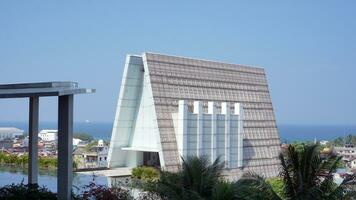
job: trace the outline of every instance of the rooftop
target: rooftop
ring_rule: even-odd
[[[23,132],[23,130],[13,127],[0,127],[0,133],[7,133],[12,132],[10,133],[19,132]]]
[[[0,98],[20,98],[24,97],[43,96],[61,96],[66,95],[77,94],[94,93],[96,89],[79,88],[78,83],[74,82],[39,82],[35,83],[28,83],[6,84],[0,84]]]

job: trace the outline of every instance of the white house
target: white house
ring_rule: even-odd
[[[109,147],[107,146],[102,146],[98,152],[98,167],[107,167],[107,163],[108,155]]]
[[[97,146],[93,147],[91,150],[97,153],[97,167],[107,167],[107,163],[109,147],[106,145],[105,144],[103,140],[98,140],[98,142]]]
[[[342,158],[343,160],[348,162],[355,158],[356,158],[356,147],[354,147],[351,145],[346,145],[343,147],[335,147],[334,150],[335,151],[337,155],[344,157]]]
[[[41,130],[39,134],[38,135],[42,140],[46,142],[49,141],[57,141],[58,137],[58,130]]]
[[[94,146],[90,149],[90,152],[84,153],[83,152],[83,156],[85,160],[85,166],[90,168],[91,167],[107,167],[108,162],[108,155],[109,147],[106,145],[105,144],[103,140],[99,140],[98,143],[98,145]]]
[[[356,169],[356,158],[354,158],[351,160],[350,161],[349,165],[351,169]]]
[[[13,139],[17,137],[22,136],[24,131],[20,129],[12,127],[0,127],[0,140],[11,139]]]
[[[103,140],[98,140],[98,145],[96,146],[100,147],[104,147],[104,145],[105,145]]]
[[[29,136],[26,136],[22,141],[22,147],[28,147],[29,145]]]
[[[73,138],[73,146],[77,146],[81,141],[82,143],[82,140],[77,138]]]

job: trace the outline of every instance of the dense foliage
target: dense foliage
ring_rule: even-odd
[[[16,185],[14,184],[5,186],[1,188],[0,189],[0,200],[55,200],[57,199],[56,194],[50,192],[47,188],[38,186],[37,184],[25,184],[21,183]]]
[[[141,187],[143,189],[157,195],[162,199],[188,199],[212,199],[216,200],[223,199],[236,199],[236,186],[232,183],[223,181],[221,174],[223,166],[223,163],[217,158],[214,163],[210,164],[210,160],[205,157],[199,158],[195,157],[191,157],[183,161],[182,168],[176,173],[161,171],[160,179],[156,182],[148,182]]]
[[[267,180],[263,177],[252,172],[245,173],[239,181],[235,182],[224,182],[221,176],[222,164],[218,158],[212,165],[207,158],[201,158],[193,157],[183,161],[182,168],[177,173],[173,173],[162,171],[159,180],[155,183],[150,182],[143,185],[142,188],[157,195],[162,199],[212,199],[216,200],[223,199],[239,199],[243,200],[258,199],[278,200],[285,199],[314,199],[318,200],[329,199],[351,199],[352,195],[356,196],[354,189],[352,190],[350,186],[354,186],[356,180],[355,176],[347,176],[340,185],[336,185],[333,180],[333,175],[341,158],[331,154],[322,159],[320,157],[320,147],[317,145],[303,145],[298,146],[290,145],[284,154],[280,154],[281,168],[281,172],[278,178]]]
[[[9,154],[1,152],[0,153],[0,164],[10,165],[14,165],[18,166],[27,167],[29,158],[27,154],[19,156],[14,154]],[[57,168],[57,158],[55,157],[39,157],[38,161],[39,163],[39,167],[44,168]],[[73,167],[76,168],[77,165],[74,161],[73,163]]]
[[[74,133],[73,136],[73,138],[75,138],[79,139],[83,141],[87,141],[89,142],[93,140],[94,139],[92,135],[85,133]]]
[[[305,145],[301,150],[296,148],[291,144],[284,155],[280,154],[281,166],[281,172],[280,176],[283,181],[283,190],[281,195],[278,195],[276,190],[262,177],[254,173],[247,174],[239,181],[244,188],[239,188],[241,194],[245,197],[251,197],[250,199],[260,198],[265,199],[336,199],[351,199],[352,196],[356,196],[355,191],[350,190],[349,186],[355,183],[355,175],[351,175],[345,178],[343,182],[339,185],[336,185],[333,180],[333,174],[336,170],[337,164],[341,158],[331,154],[324,159],[320,159],[319,146],[315,145]]]
[[[131,195],[129,190],[118,187],[114,187],[110,188],[107,187],[102,185],[97,185],[94,181],[87,185],[82,188],[83,190],[80,195],[74,195],[73,199],[76,200],[132,200],[133,198]]]
[[[276,193],[279,197],[284,198],[284,186],[283,179],[279,177],[274,177],[276,178],[271,178],[266,180],[268,184],[270,184],[272,188]]]
[[[93,147],[98,145],[98,141],[96,140],[94,140],[90,142],[85,146],[84,150],[85,148],[85,151],[89,152],[89,150],[90,152]]]
[[[331,146],[334,146],[339,147],[347,145],[345,144],[356,146],[356,135],[352,135],[350,134],[345,137],[339,137],[329,142],[330,147]]]
[[[15,155],[13,154],[9,154],[1,152],[0,153],[0,164],[12,164],[21,165],[26,165],[28,162],[28,155],[20,156]]]
[[[49,157],[40,157],[39,160],[39,166],[42,167],[49,167],[56,168],[57,166],[57,158]]]
[[[1,188],[0,189],[0,200],[57,200],[57,195],[49,190],[43,186],[41,187],[36,184],[26,184],[22,183],[18,184],[7,185]],[[73,199],[76,200],[132,200],[133,198],[130,193],[129,189],[117,188],[108,188],[105,186],[97,185],[92,181],[90,184],[83,187],[79,195],[73,194]]]
[[[148,167],[144,166],[143,167],[139,167],[133,168],[131,174],[132,178],[139,179],[145,181],[154,182],[158,181],[160,177],[160,173],[158,169],[152,167]]]

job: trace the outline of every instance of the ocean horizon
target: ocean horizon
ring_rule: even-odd
[[[306,141],[321,140],[330,140],[334,139],[338,137],[343,137],[350,134],[356,135],[356,125],[314,125],[292,124],[279,124],[278,127],[280,137],[282,142]],[[92,135],[96,139],[102,139],[106,141],[110,141],[112,131],[113,123],[107,122],[74,122],[73,128],[75,133],[86,133]],[[21,129],[26,133],[28,132],[28,122],[12,121],[0,121],[0,127],[15,127]],[[57,129],[57,122],[40,122],[39,126],[39,130],[46,129]]]

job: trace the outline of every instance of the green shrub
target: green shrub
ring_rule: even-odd
[[[160,176],[160,172],[156,169],[152,167],[148,167],[144,166],[143,167],[139,167],[133,168],[131,173],[132,177],[138,179],[149,182],[154,182],[158,181]]]
[[[0,153],[0,164],[7,164],[21,166],[27,166],[29,157],[26,153],[26,155],[19,156],[14,154],[8,154],[1,152]],[[39,166],[45,168],[56,168],[57,166],[57,158],[51,157],[39,157],[38,162],[39,162]]]
[[[132,169],[131,174],[132,177],[137,179],[141,179],[142,175],[142,171],[143,171],[142,167],[136,167]]]
[[[42,167],[48,168],[49,167],[57,167],[57,158],[47,157],[40,157],[39,160],[39,165]]]
[[[279,197],[284,198],[284,184],[283,179],[279,177],[277,177],[273,178],[267,179],[267,181],[271,186],[273,190],[277,193]]]

